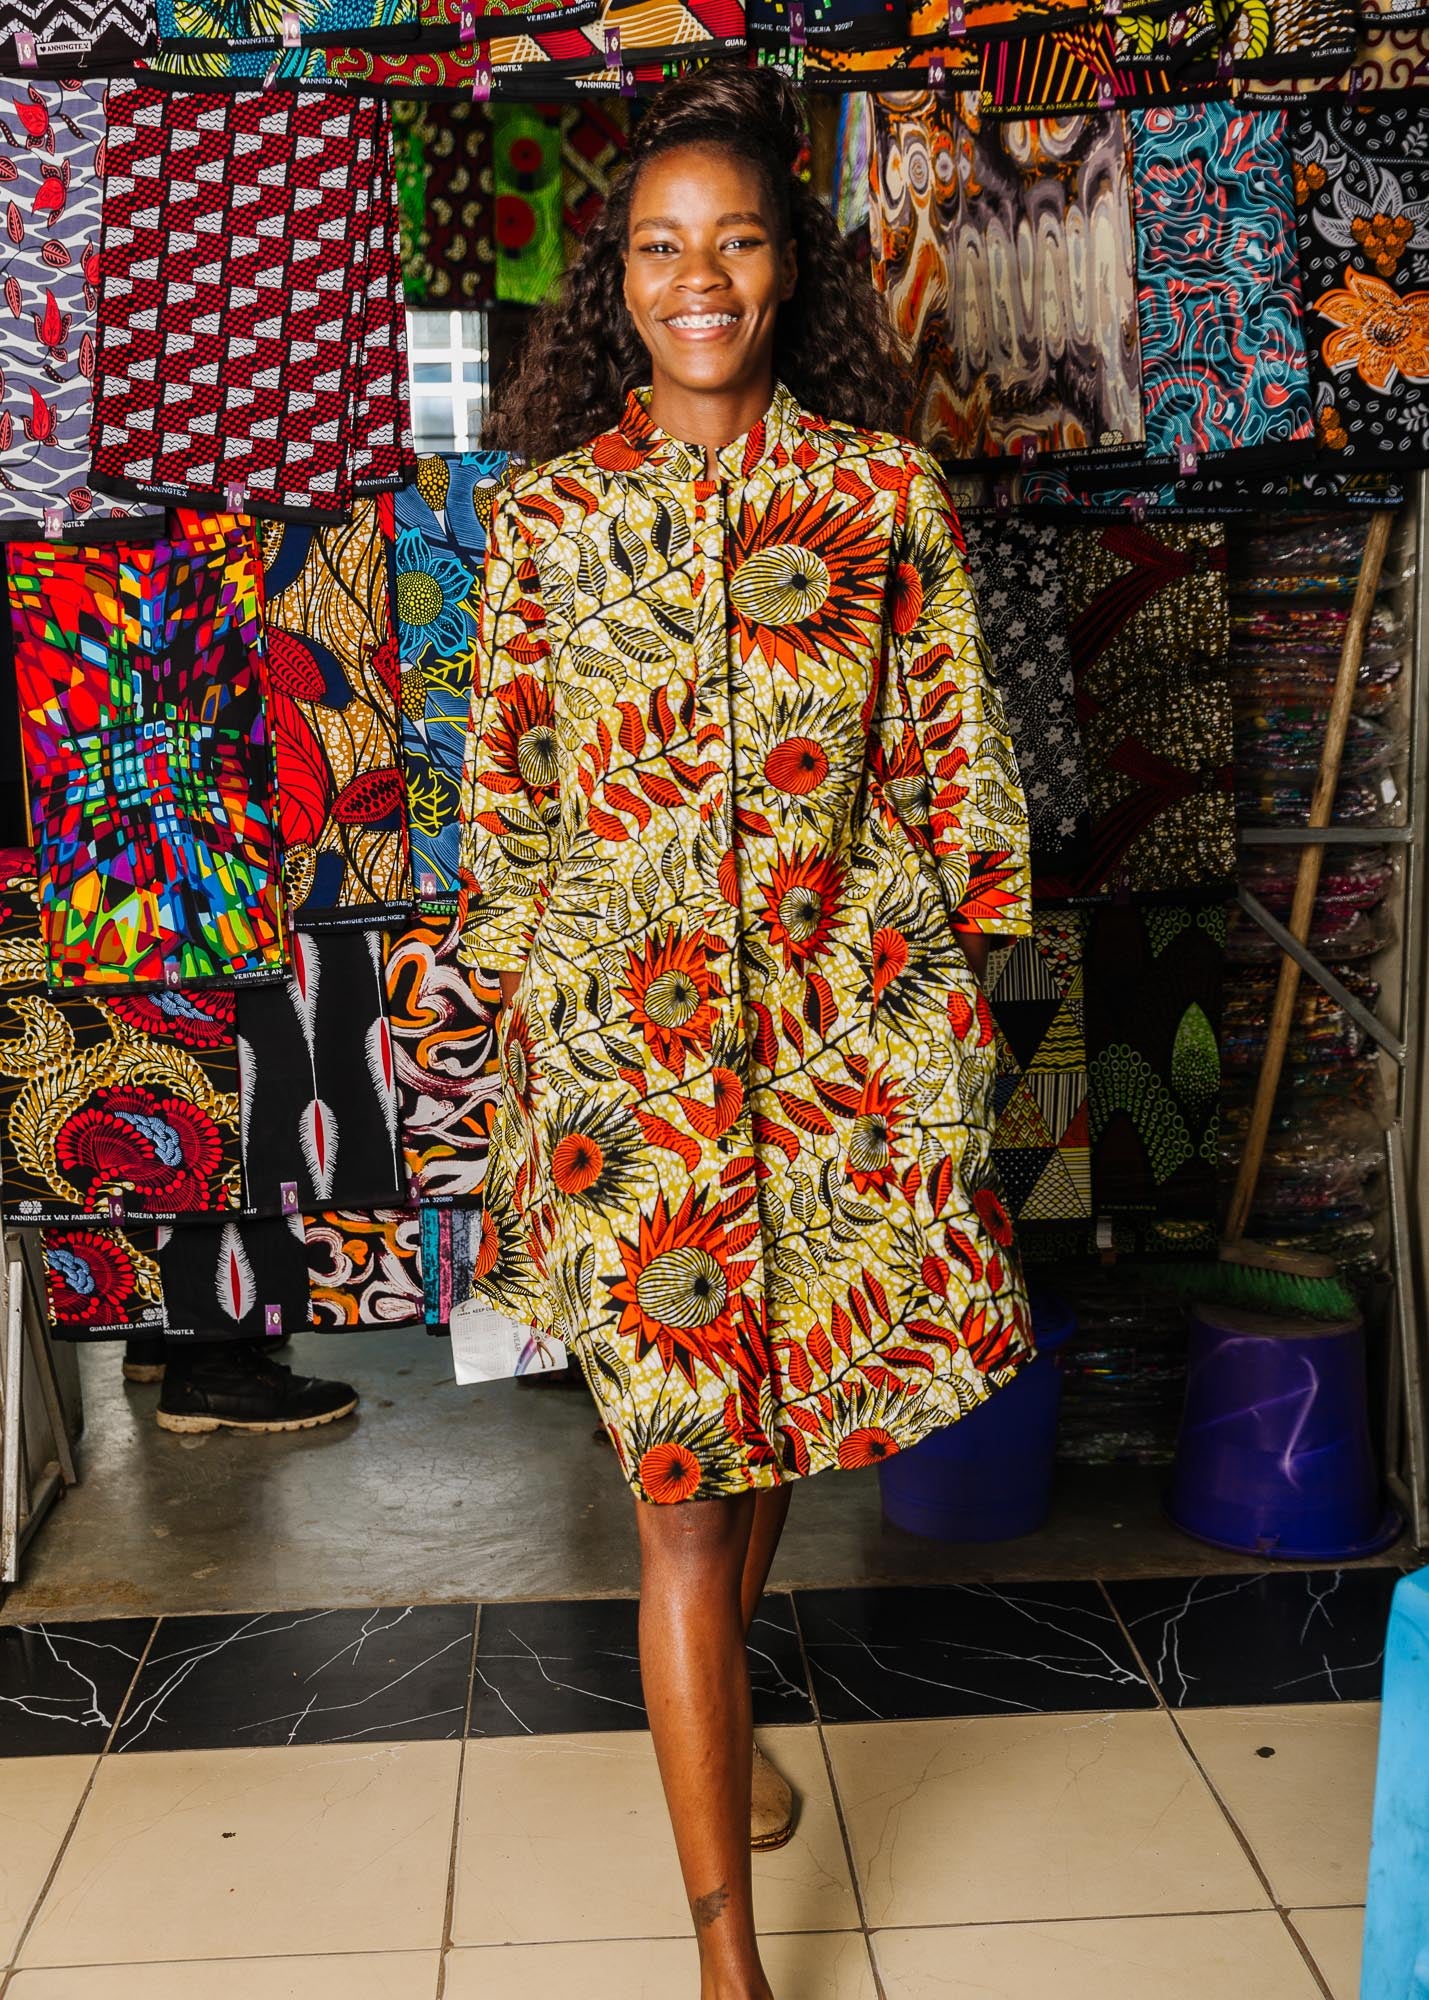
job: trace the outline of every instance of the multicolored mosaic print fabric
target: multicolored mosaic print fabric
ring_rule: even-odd
[[[166,91],[128,79],[110,85],[92,443],[95,479],[123,494],[221,502],[236,481],[253,511],[296,519],[331,519],[349,512],[355,492],[402,484],[412,462],[402,303],[393,268],[398,229],[390,121],[375,101],[346,94]]]
[[[395,1069],[385,998],[382,933],[342,930],[293,933],[291,973],[282,985],[245,989],[237,997],[244,1179],[247,1208],[257,1214],[395,1205],[403,1199],[406,1181],[399,1155]]]
[[[275,972],[283,959],[255,545],[250,527],[232,518],[179,515],[161,543],[80,548],[16,543],[10,549],[9,585],[23,742],[37,846],[49,979],[58,986],[112,986],[243,978]]]
[[[1138,301],[1147,456],[1194,472],[1199,462],[1237,454],[1239,468],[1254,460],[1285,460],[1308,455],[1314,433],[1295,241],[1290,165],[1283,113],[1215,103],[1132,112]]]
[[[1010,1212],[1019,1223],[1070,1222],[1092,1216],[1087,1065],[1083,1011],[1083,957],[1087,917],[1082,912],[1035,911],[1031,936],[991,952],[985,989],[997,1030],[997,1077],[994,1086],[995,1127],[991,1162]]]
[[[1092,822],[1091,865],[1076,887],[1084,892],[1175,895],[1227,886],[1236,874],[1232,715],[1228,677],[1230,639],[1224,525],[1126,523],[1064,532],[1062,562],[1079,720],[1086,754]],[[1039,894],[1056,886],[1039,880]]]
[[[1067,865],[1086,843],[1088,806],[1084,757],[1078,725],[1060,558],[1060,531],[1051,524],[969,515],[964,520],[967,563],[991,663],[1007,717],[1027,806],[1034,872],[1045,865]]]
[[[1086,950],[1086,1018],[1093,1185],[1099,1214],[1154,1217],[1163,1247],[1173,1247],[1178,1221],[1197,1237],[1206,1220],[1215,1216],[1219,1122],[1221,986],[1226,923],[1224,907],[1130,906],[1101,908],[1090,916]]]
[[[92,1000],[72,995],[8,994],[0,1008],[0,1184],[6,1214],[17,1221],[158,1220],[236,1208],[241,1204],[234,997],[222,991],[207,989]]]
[[[305,1218],[312,1323],[319,1326],[390,1326],[422,1323],[425,1313],[421,1258],[422,1240],[421,1218],[415,1210],[333,1211]]]
[[[398,715],[400,666],[391,608],[389,568],[393,516],[391,499],[360,502],[349,525],[324,529],[273,523],[260,532],[268,631],[268,708],[274,741],[287,890],[297,920],[310,928],[329,922],[377,923],[408,910],[412,893]]]
[[[877,112],[878,272],[900,334],[919,374],[920,436],[962,462],[1004,462],[1021,456],[1134,450],[1143,437],[1127,126],[1120,114],[1007,123],[985,120],[967,93],[909,115],[907,107]],[[1021,245],[1039,246],[1029,271]],[[948,293],[935,298],[940,270]]]
[[[487,534],[498,489],[507,474],[505,453],[423,457],[415,483],[396,497],[392,592],[400,653],[402,734],[413,879],[422,901],[455,892],[458,877],[460,780],[477,652],[477,618]]]
[[[24,32],[36,38],[36,76],[71,78],[90,70],[106,73],[123,68],[156,45],[157,33],[154,0],[5,0],[0,7],[0,45],[12,53],[7,68],[12,74],[20,67],[13,53],[16,37]]]
[[[158,1256],[166,1313],[166,1334],[175,1337],[187,1335],[202,1339],[244,1339],[305,1329],[310,1323],[308,1259],[301,1216],[280,1219],[230,1222],[218,1227],[188,1227],[161,1233]]]
[[[0,292],[8,309],[0,314],[0,535],[60,540],[81,524],[87,536],[140,532],[124,517],[157,511],[97,494],[89,487],[90,429],[101,189],[97,160],[105,129],[103,81],[20,84],[0,120],[0,175],[6,228],[0,239]]]
[[[1371,468],[1410,468],[1429,464],[1429,171],[1429,106],[1418,96],[1357,105],[1327,99],[1290,114],[1301,265],[1305,285],[1317,439],[1332,463]]]
[[[453,918],[427,917],[389,940],[386,973],[402,1139],[409,1181],[409,1200],[470,1202],[479,1198],[485,1174],[490,1131],[501,1086],[495,1026],[500,995],[495,980],[467,970],[457,962],[458,925]]]
[[[1015,1369],[1027,1346],[1026,1306],[1005,1209],[988,1175],[995,1031],[956,932],[1027,932],[1026,819],[1010,745],[983,656],[954,513],[930,459],[899,438],[823,423],[778,388],[766,418],[718,453],[719,507],[701,453],[656,429],[637,395],[613,432],[516,480],[493,520],[479,635],[486,675],[468,739],[463,865],[472,882],[463,959],[523,974],[504,1032],[503,1089],[483,1194],[491,1238],[476,1280],[486,1307],[576,1345],[631,1484],[657,1502],[766,1487],[831,1466],[869,1464],[973,1408]]]

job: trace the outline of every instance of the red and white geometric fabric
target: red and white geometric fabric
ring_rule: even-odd
[[[405,484],[416,471],[409,412],[390,115],[374,100],[333,93],[169,92],[126,78],[109,86],[92,449],[95,482],[119,494],[222,506],[240,486],[246,511],[279,518],[330,521],[349,512],[355,496]]]

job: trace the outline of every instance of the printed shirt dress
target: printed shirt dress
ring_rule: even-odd
[[[480,1307],[560,1337],[579,1354],[634,1492],[657,1503],[727,1495],[890,1455],[981,1403],[1030,1352],[1028,1312],[1009,1222],[989,1169],[995,1030],[956,934],[1029,932],[1026,814],[1005,724],[985,665],[955,512],[931,459],[902,439],[823,422],[779,387],[766,417],[718,454],[718,478],[706,478],[703,453],[656,429],[638,392],[613,431],[516,479],[492,525],[463,785],[464,962],[523,975],[502,1033],[503,1096],[492,1139],[473,1289]]]

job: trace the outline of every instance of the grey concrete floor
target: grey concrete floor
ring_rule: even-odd
[[[609,1448],[593,1441],[594,1411],[585,1393],[454,1384],[446,1344],[418,1330],[297,1336],[287,1357],[300,1371],[350,1378],[364,1395],[357,1418],[295,1436],[169,1436],[152,1421],[158,1391],[123,1384],[117,1345],[92,1345],[81,1354],[87,1424],[78,1451],[83,1482],[59,1503],[30,1547],[21,1584],[0,1604],[0,1622],[124,1615],[622,1595],[638,1587],[630,1502]],[[1052,1517],[1043,1532],[1013,1543],[941,1546],[883,1527],[874,1472],[822,1475],[796,1492],[774,1586],[1217,1573],[1265,1567],[1205,1548],[1178,1533],[1160,1515],[1161,1474],[1132,1468],[1072,1469],[1060,1473]]]

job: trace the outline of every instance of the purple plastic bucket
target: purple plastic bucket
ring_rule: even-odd
[[[1358,1319],[1318,1323],[1202,1304],[1191,1310],[1186,1398],[1167,1509],[1175,1524],[1194,1537],[1222,1548],[1289,1560],[1336,1561],[1368,1555],[1394,1541],[1403,1523],[1383,1505],[1368,1425],[1363,1327]]]
[[[1038,1356],[1024,1365],[1010,1384],[996,1390],[987,1401],[922,1442],[879,1463],[879,1479],[885,1520],[908,1532],[943,1541],[999,1541],[1034,1533],[1046,1519],[1050,1506],[1062,1378],[1054,1353],[1076,1330],[1076,1317],[1061,1301],[1039,1296],[1030,1302]]]

